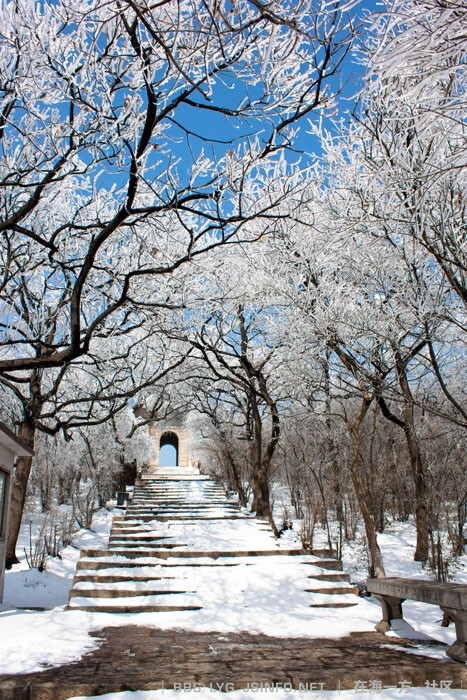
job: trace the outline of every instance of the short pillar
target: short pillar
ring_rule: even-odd
[[[441,607],[442,611],[448,614],[450,618],[454,620],[456,631],[456,642],[448,647],[447,646],[446,653],[452,659],[461,662],[467,662],[467,611]]]
[[[128,492],[119,492],[121,491],[117,492],[117,501],[116,505],[119,507],[125,506],[127,505],[129,500],[129,496]]]
[[[385,633],[390,630],[391,626],[390,624],[393,619],[403,619],[402,604],[405,599],[402,599],[390,596],[376,594],[374,597],[380,601],[382,609],[382,620],[374,628],[379,632]]]

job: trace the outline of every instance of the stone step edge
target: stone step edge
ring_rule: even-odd
[[[188,576],[177,575],[169,575],[163,576],[146,572],[139,575],[135,575],[131,573],[110,574],[102,573],[95,573],[96,569],[83,569],[77,571],[73,579],[73,587],[76,583],[83,582],[99,582],[103,583],[165,581],[173,581],[178,580],[183,581],[188,579]],[[339,583],[341,582],[350,583],[350,575],[337,573],[333,574],[323,573],[307,577],[313,581],[328,581],[332,583]],[[358,592],[358,588],[353,586],[344,590],[352,593],[354,588]],[[195,564],[191,566],[198,568],[203,565]],[[164,567],[176,569],[178,567]],[[100,571],[105,572],[106,568],[104,568]],[[132,568],[136,568],[140,565],[136,565]],[[205,564],[207,569],[209,565]]]
[[[116,562],[107,560],[89,558],[88,560],[82,559],[78,560],[77,564],[76,571],[104,571],[110,568],[136,568],[144,566],[153,566],[156,564],[146,564],[140,560],[136,562],[129,558],[125,561],[120,561]],[[234,558],[231,561],[218,563],[214,558],[209,563],[205,562],[197,562],[190,559],[188,563],[177,564],[171,563],[167,563],[162,557],[158,557],[157,565],[166,569],[172,569],[175,571],[182,567],[196,568],[203,567],[231,567],[240,566],[243,562],[236,562]],[[244,566],[254,565],[252,563],[243,563]]]
[[[164,522],[172,520],[183,520],[188,522],[193,521],[204,521],[209,520],[213,521],[228,520],[252,520],[252,516],[246,516],[239,513],[238,515],[231,514],[227,514],[223,516],[219,515],[212,515],[206,514],[203,516],[200,515],[194,516],[181,515],[177,514],[171,515],[165,514],[151,515],[145,514],[137,515],[137,517],[145,522],[149,522],[153,520],[157,520],[161,522]],[[134,517],[136,514],[133,513],[129,516]]]
[[[156,530],[145,530],[140,528],[132,530],[124,529],[111,530],[109,538],[119,538],[121,537],[127,540],[136,539],[156,539],[162,541],[170,538],[167,536],[162,536],[158,534]]]
[[[191,515],[213,514],[224,515],[235,515],[240,512],[237,508],[226,505],[221,506],[197,507],[185,507],[161,506],[157,504],[147,505],[142,505],[135,504],[127,507],[126,512],[127,515],[133,515],[136,513],[146,514],[157,513],[163,515],[170,514],[183,515],[188,517]]]
[[[175,495],[168,497],[164,494],[157,494],[156,497],[137,494],[131,500],[132,504],[144,502],[159,503],[161,504],[170,503],[186,505],[187,507],[191,505],[200,507],[202,506],[207,507],[214,504],[227,505],[234,508],[236,504],[226,499],[222,499],[218,498],[207,501],[209,502],[197,500],[188,500],[181,497],[176,497]]]
[[[146,501],[131,501],[126,508],[130,511],[136,509],[159,509],[184,511],[191,510],[214,510],[218,509],[223,510],[238,510],[238,506],[227,502],[221,502],[213,503],[207,502],[203,504],[180,502],[178,503]]]
[[[350,594],[358,596],[359,595],[359,591],[358,587],[348,586],[334,586],[336,587],[322,588],[318,587],[314,588],[308,588],[302,589],[308,593],[316,593],[330,595],[335,595]]]
[[[308,607],[313,608],[343,608],[352,607],[358,605],[358,601],[354,602],[339,602],[337,599],[336,602],[314,603],[308,605]]]
[[[90,612],[95,613],[131,613],[154,612],[168,612],[191,611],[201,610],[203,606],[187,605],[172,606],[166,605],[137,605],[133,606],[115,605],[102,606],[82,605],[76,604],[78,605],[67,605],[65,608],[66,611],[73,611],[73,610]]]
[[[73,578],[73,586],[77,583],[83,582],[100,583],[140,582],[187,580],[187,577],[175,576],[159,576],[155,575],[141,576],[136,576],[129,574],[108,574],[90,573],[90,570],[81,570],[81,574],[78,570]]]
[[[167,474],[165,475],[162,474],[158,475],[144,476],[137,481],[135,481],[135,487],[143,486],[146,483],[150,482],[158,484],[170,482],[175,483],[180,481],[185,482],[210,482],[214,484],[213,480],[208,477],[194,474]]]
[[[186,543],[172,542],[173,543],[160,542],[158,536],[152,537],[132,538],[126,539],[119,536],[111,536],[109,539],[109,547],[111,544],[113,548],[120,545],[123,547],[129,547],[148,546],[148,541],[154,543],[155,548],[170,549],[177,547],[187,547]]]
[[[72,588],[69,592],[69,600],[75,597],[80,597],[106,599],[125,598],[131,597],[169,595],[190,594],[195,594],[198,592],[194,590],[177,590],[139,589],[91,589]]]
[[[137,549],[134,550],[136,556],[146,555],[159,557],[159,555],[164,555],[164,557],[187,558],[199,558],[203,557],[216,559],[222,557],[231,557],[235,558],[242,557],[271,556],[313,556],[306,550],[301,549],[255,550],[182,550],[168,551],[156,548],[148,548],[147,550]],[[115,556],[119,554],[118,549],[113,550],[103,549],[83,549],[79,552],[81,557],[101,557],[106,555]],[[122,556],[127,556],[130,551],[126,549],[122,551]]]

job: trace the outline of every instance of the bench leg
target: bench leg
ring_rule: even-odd
[[[391,629],[390,621],[394,619],[403,619],[402,604],[405,599],[396,598],[391,596],[375,595],[374,597],[380,601],[382,608],[382,620],[374,628],[379,632],[385,633]]]
[[[446,653],[452,659],[461,662],[467,662],[467,611],[461,611],[450,608],[441,607],[443,613],[446,613],[454,620],[456,629],[456,642],[448,647],[447,646]]]

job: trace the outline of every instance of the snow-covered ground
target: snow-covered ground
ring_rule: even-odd
[[[416,542],[416,535],[413,519],[406,522],[393,522],[388,524],[384,532],[378,535],[378,541],[383,554],[386,576],[391,576],[426,579],[431,577],[429,571],[413,560]],[[385,635],[389,637],[398,634],[402,637],[422,640],[428,638],[434,639],[446,644],[452,644],[455,637],[454,626],[441,627],[442,612],[438,606],[412,601],[407,601],[403,603],[404,622],[393,624],[393,631]],[[342,558],[344,571],[350,574],[353,583],[364,583],[367,577],[367,562],[362,529],[354,542],[344,544]],[[455,560],[453,581],[467,584],[467,554]],[[281,540],[291,546],[300,542],[298,535],[300,524],[292,518],[293,528],[282,535]],[[278,489],[276,496],[276,506],[278,514],[285,507],[290,515],[292,511],[288,502],[288,496],[285,489]],[[314,543],[315,548],[328,547],[325,529],[316,529]],[[421,653],[444,658],[444,647],[440,646],[429,651],[425,647]],[[380,618],[380,605],[375,599],[369,598],[372,611],[376,606],[378,621]],[[359,607],[364,615],[368,612],[360,603]]]
[[[300,600],[288,600],[282,587],[284,580],[282,566],[258,563],[256,594],[248,599],[248,607],[238,608],[237,593],[242,588],[241,567],[229,567],[219,579],[216,590],[211,590],[211,604],[200,611],[125,614],[97,613],[64,610],[79,554],[79,547],[105,548],[113,512],[103,509],[95,515],[92,532],[82,530],[75,536],[74,545],[63,550],[61,559],[49,559],[46,571],[29,570],[24,560],[6,575],[4,601],[0,608],[0,673],[23,673],[41,669],[45,665],[60,665],[78,658],[97,644],[87,633],[105,626],[134,624],[166,628],[180,628],[204,631],[264,633],[277,636],[338,637],[359,630],[372,630],[381,617],[379,603],[370,598],[361,598],[356,607],[337,609],[307,609]],[[414,532],[411,523],[395,523],[379,536],[388,575],[428,577],[426,573],[413,562]],[[406,623],[401,626],[400,635],[422,638],[426,635],[443,643],[453,643],[455,635],[453,627],[445,628],[440,627],[441,614],[438,607],[408,602],[403,605]],[[220,531],[211,543],[209,529],[197,524],[192,532],[181,525],[171,526],[175,538],[203,537],[203,546],[199,549],[219,548]],[[364,559],[356,544],[345,549],[344,566],[355,581],[365,580]],[[122,693],[106,696],[115,700],[159,700],[161,692]],[[244,521],[238,521],[238,533],[234,522],[230,522],[229,541],[235,543],[245,542]],[[295,530],[289,530],[281,537],[280,548],[301,546]],[[256,689],[222,696],[225,700],[247,700],[258,696]],[[301,694],[274,690],[276,700],[300,700]],[[459,562],[455,580],[467,582],[465,555]],[[27,546],[29,524],[26,519],[18,551]],[[289,565],[290,575],[298,575],[293,560],[283,556],[283,566]],[[196,698],[207,697],[216,700],[217,693],[196,689]],[[164,690],[167,700],[187,699],[187,693],[177,694]],[[385,698],[401,697],[401,691],[384,690],[380,695]],[[411,689],[410,698],[425,697],[429,689],[418,691]],[[441,645],[430,650],[431,655],[443,655],[444,651]],[[387,635],[388,646],[398,632],[394,631]],[[269,535],[258,532],[259,538],[270,542]],[[321,693],[313,690],[308,697],[319,698]],[[344,698],[354,697],[348,690],[339,695]],[[326,700],[333,700],[335,693],[325,692]],[[428,653],[426,647],[418,653]]]
[[[437,688],[417,688],[373,689],[367,685],[357,690],[329,691],[312,688],[303,690],[279,689],[271,689],[253,685],[249,690],[220,691],[215,688],[198,687],[188,690],[170,690],[166,689],[154,691],[128,691],[91,697],[75,697],[68,700],[261,700],[266,696],[278,700],[353,700],[365,698],[381,698],[381,700],[425,700],[429,698],[450,698],[450,700],[463,700],[465,696],[465,690],[448,690]]]
[[[24,516],[17,547],[17,555],[20,559],[20,564],[14,566],[12,570],[6,572],[3,602],[0,612],[7,608],[43,608],[50,609],[66,605],[69,591],[79,557],[81,548],[106,548],[113,515],[112,510],[100,509],[94,516],[92,525],[93,530],[79,530],[73,540],[73,545],[65,548],[61,553],[61,558],[48,557],[46,571],[40,572],[36,569],[29,569],[26,559],[25,552],[30,550],[30,536],[29,531],[31,521],[33,533],[38,531],[43,515],[34,510]]]
[[[164,523],[149,523],[141,528],[153,532],[153,527],[166,538],[165,542],[184,543],[184,549],[195,549],[201,551],[244,550],[273,550],[283,548],[284,543],[275,538],[270,527],[252,516],[247,520],[238,520],[232,528],[232,520],[225,521],[221,520],[189,521],[175,521]]]

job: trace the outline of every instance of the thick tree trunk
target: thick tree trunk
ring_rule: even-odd
[[[279,537],[279,531],[274,521],[270,503],[270,493],[268,477],[269,470],[265,465],[261,465],[260,469],[256,471],[254,479],[254,501],[256,514],[258,517],[267,518],[268,521],[276,537]]]
[[[16,555],[16,546],[21,524],[30,472],[32,464],[32,457],[24,457],[18,457],[16,464],[11,491],[6,559],[6,568],[8,569],[19,561]],[[22,423],[20,428],[19,437],[25,441],[32,449],[34,445],[35,429],[34,419],[30,418],[25,418]]]
[[[280,536],[279,531],[274,521],[270,501],[269,477],[271,461],[275,451],[280,435],[280,424],[278,412],[275,403],[269,396],[263,379],[261,375],[259,381],[263,397],[268,405],[271,415],[271,434],[263,456],[262,451],[262,435],[263,425],[255,397],[251,401],[254,424],[255,439],[253,453],[253,463],[252,486],[254,497],[253,503],[257,516],[267,518],[276,537]]]
[[[415,513],[416,535],[416,550],[414,556],[415,561],[426,563],[429,555],[429,522],[427,504],[427,488],[422,457],[415,428],[414,404],[406,372],[406,367],[399,353],[396,350],[396,364],[400,386],[405,399],[405,403],[403,411],[404,421],[404,431],[407,443],[415,489]]]
[[[343,499],[339,466],[336,456],[336,449],[333,437],[332,422],[331,413],[332,415],[331,397],[330,374],[329,367],[331,351],[327,347],[325,357],[324,372],[325,409],[326,443],[327,457],[330,458],[331,464],[333,499],[333,503],[337,520],[340,526],[346,529],[346,525],[343,508]],[[323,498],[323,503],[325,508],[327,508]]]
[[[460,502],[457,506],[457,535],[455,541],[454,550],[454,554],[461,557],[464,552],[464,528],[466,520],[467,495],[464,495]]]
[[[429,553],[429,522],[427,504],[427,488],[425,479],[422,459],[416,434],[413,426],[409,426],[405,431],[410,458],[415,488],[415,513],[416,535],[416,548],[414,556],[414,560],[419,562],[426,563]]]
[[[240,474],[239,469],[235,460],[229,452],[227,452],[226,457],[228,468],[233,485],[236,492],[238,496],[240,505],[244,507],[247,505],[248,498],[247,493],[241,478]]]
[[[350,426],[351,444],[351,468],[352,480],[359,504],[360,509],[363,518],[370,556],[370,562],[369,573],[370,577],[385,578],[385,573],[382,556],[377,540],[377,530],[375,520],[369,504],[369,499],[367,494],[367,490],[362,480],[359,467],[360,458],[359,455],[359,433],[360,427],[371,403],[372,398],[363,398],[359,413],[354,421]]]
[[[262,422],[258,412],[254,409],[255,422],[254,441],[252,447],[252,462],[251,485],[253,496],[252,511],[253,509],[258,517],[271,518],[272,516],[270,505],[270,494],[268,478],[268,465],[262,458]]]
[[[263,512],[265,510],[264,497],[268,489],[265,490],[264,476],[261,472],[262,440],[262,423],[255,398],[253,395],[250,399],[251,412],[253,419],[253,426],[251,437],[252,441],[251,448],[251,475],[250,482],[253,494],[252,511],[255,511],[258,516],[264,517]]]

